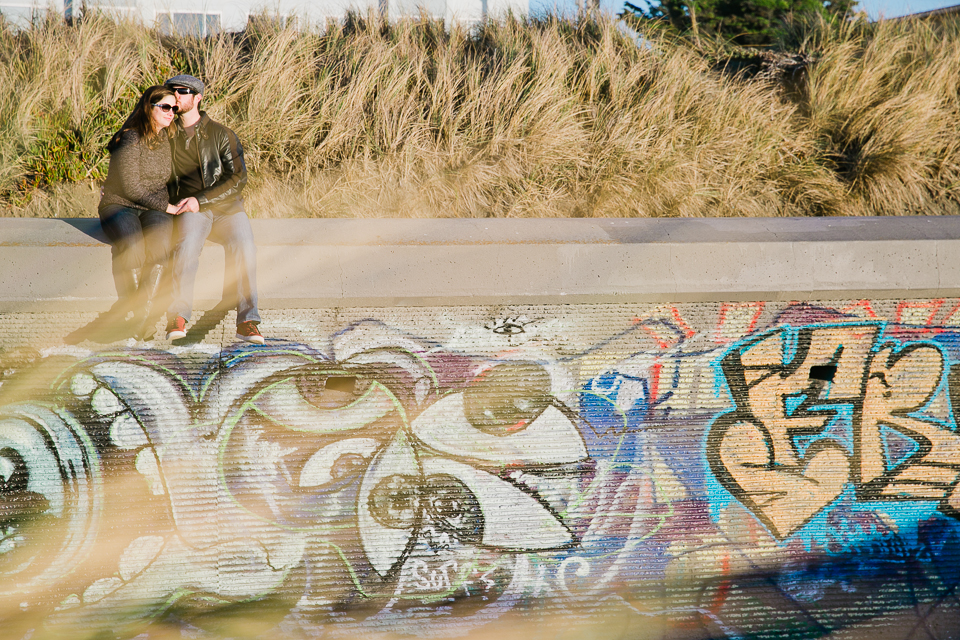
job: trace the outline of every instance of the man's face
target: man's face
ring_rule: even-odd
[[[196,94],[189,88],[177,85],[170,85],[170,88],[174,91],[180,115],[191,111],[198,106],[202,98],[202,94]]]

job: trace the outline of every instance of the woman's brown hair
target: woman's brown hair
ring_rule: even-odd
[[[120,142],[124,133],[128,131],[136,131],[139,135],[141,140],[145,141],[148,147],[154,148],[160,137],[160,133],[155,131],[152,118],[152,105],[169,96],[175,96],[174,92],[168,87],[161,85],[154,85],[145,90],[133,111],[122,126],[112,137],[107,145],[107,150],[111,153],[120,146]],[[173,135],[172,127],[167,127],[168,137]]]

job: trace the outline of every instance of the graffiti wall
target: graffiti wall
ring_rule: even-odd
[[[0,626],[4,638],[424,637],[625,638],[800,638],[839,637],[960,638],[960,433],[954,408],[960,393],[960,301],[937,299],[695,304],[289,310],[265,312],[266,346],[231,344],[230,318],[178,342],[66,344],[61,337],[90,319],[82,314],[6,314],[0,366]]]

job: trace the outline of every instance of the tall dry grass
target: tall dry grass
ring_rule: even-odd
[[[258,217],[492,217],[890,215],[957,213],[960,202],[960,31],[956,22],[794,23],[781,46],[801,62],[778,67],[776,54],[767,52],[743,68],[728,63],[745,55],[722,42],[695,47],[684,39],[649,26],[640,45],[609,18],[506,18],[470,28],[423,19],[388,24],[373,15],[350,15],[341,21],[299,31],[272,27],[266,19],[244,33],[205,38],[167,37],[142,26],[93,16],[72,27],[50,18],[22,31],[0,27],[0,189],[6,215],[95,215],[96,182],[107,168],[103,145],[143,88],[178,71],[206,79],[209,113],[236,130],[244,144],[252,180],[246,191],[249,212]]]

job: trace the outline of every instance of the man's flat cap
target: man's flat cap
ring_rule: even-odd
[[[204,83],[194,76],[182,74],[169,78],[164,84],[169,87],[178,86],[189,88],[199,94],[204,94]]]

